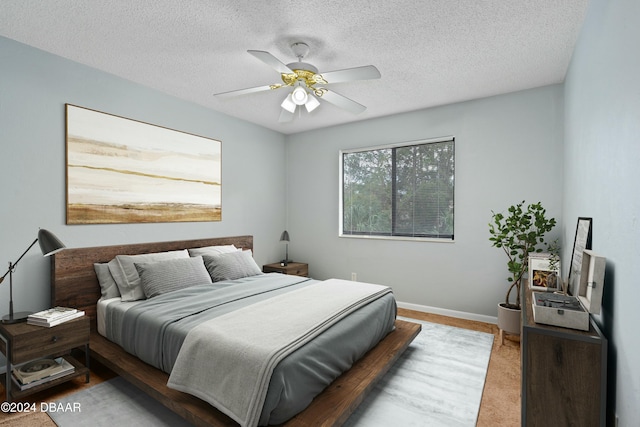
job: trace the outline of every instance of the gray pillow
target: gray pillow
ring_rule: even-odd
[[[94,263],[94,268],[100,285],[101,291],[101,299],[107,299],[111,298],[120,297],[120,293],[118,289],[117,285],[113,277],[110,272],[109,267],[107,263]]]
[[[140,278],[134,264],[135,262],[142,263],[158,262],[171,259],[184,258],[189,258],[188,250],[184,250],[135,255],[117,255],[115,259],[108,263],[111,273],[117,285],[121,295],[122,301],[132,301],[144,299],[145,295],[140,283]]]
[[[204,262],[211,278],[214,282],[224,280],[232,280],[262,274],[261,270],[254,260],[250,250],[246,250],[214,255],[203,255]]]
[[[142,288],[146,297],[151,298],[158,295],[201,284],[212,284],[211,279],[204,265],[202,256],[191,258],[177,259],[148,263],[133,263],[139,275]]]

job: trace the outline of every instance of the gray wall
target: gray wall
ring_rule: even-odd
[[[616,411],[620,418],[619,426],[637,425],[640,418],[640,311],[637,306],[640,299],[640,287],[634,268],[640,257],[640,193],[637,186],[640,181],[640,70],[640,27],[638,23],[640,4],[637,0],[593,0],[566,79],[565,88],[566,116],[565,135],[564,235],[566,241],[573,241],[577,216],[593,217],[593,250],[608,259],[602,314],[599,318],[610,341],[609,363],[609,425],[614,425],[613,416]]]
[[[260,264],[282,258],[282,246],[276,243],[285,224],[291,233],[290,258],[310,263],[310,273],[317,278],[339,277],[349,279],[354,271],[360,280],[392,285],[399,300],[429,310],[492,318],[506,288],[504,254],[489,245],[487,227],[491,210],[501,210],[523,199],[542,202],[561,223],[557,232],[564,240],[564,260],[568,259],[577,216],[594,217],[594,250],[608,258],[603,314],[599,318],[610,341],[610,412],[619,414],[621,427],[640,420],[640,335],[636,330],[640,317],[636,307],[640,292],[631,268],[640,254],[640,199],[636,186],[640,179],[640,151],[637,142],[640,131],[640,57],[638,53],[640,3],[635,0],[593,1],[564,86],[547,87],[300,134],[286,137],[0,37],[0,139],[3,161],[0,170],[0,261],[14,261],[35,237],[38,227],[49,228],[71,247],[242,234],[254,234],[257,260]],[[65,182],[64,107],[66,102],[220,140],[223,144],[223,222],[195,223],[65,226]],[[446,135],[456,136],[456,239],[454,243],[383,241],[338,238],[338,150],[435,137]],[[15,276],[16,310],[37,310],[49,306],[48,262],[35,247],[21,262]],[[8,288],[6,280],[0,287],[0,315],[8,311]]]
[[[488,228],[491,210],[502,211],[518,201],[542,202],[551,216],[561,220],[562,188],[562,120],[563,105],[562,86],[558,85],[403,114],[293,135],[287,138],[288,229],[292,239],[289,252],[292,259],[309,263],[310,275],[322,279],[333,277],[349,279],[354,271],[359,281],[391,285],[398,300],[434,312],[451,311],[460,316],[490,320],[496,316],[497,303],[503,300],[507,288],[506,257],[500,250],[490,246]],[[368,240],[338,237],[339,150],[437,137],[452,135],[456,138],[455,235],[455,243]]]
[[[283,135],[218,113],[6,39],[0,38],[0,140],[2,150],[2,164],[0,168],[0,260],[3,274],[9,261],[14,261],[35,238],[39,227],[51,230],[69,247],[77,247],[250,234],[254,235],[256,261],[260,264],[280,259],[282,248],[278,241],[285,224],[285,193],[277,190],[284,187],[285,140]],[[215,139],[222,140],[222,222],[109,225],[65,225],[65,102]],[[43,258],[37,244],[20,263],[14,275],[14,298],[16,311],[49,308],[49,259]],[[8,312],[9,287],[7,278],[0,286],[0,315]]]

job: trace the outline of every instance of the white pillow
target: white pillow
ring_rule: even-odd
[[[121,295],[122,301],[132,301],[145,299],[145,295],[140,283],[140,278],[134,263],[157,262],[172,259],[185,258],[189,258],[188,250],[184,250],[135,255],[117,255],[116,258],[108,263],[110,271],[117,285]]]
[[[212,255],[226,253],[235,252],[241,250],[237,248],[233,245],[222,245],[218,246],[210,246],[198,248],[192,248],[188,249],[190,256],[194,257],[201,255]]]

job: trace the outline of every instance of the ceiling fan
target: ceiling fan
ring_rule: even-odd
[[[291,45],[292,51],[299,61],[285,64],[267,51],[249,50],[247,52],[271,67],[281,74],[282,83],[237,90],[216,94],[216,96],[223,98],[289,87],[293,88],[281,104],[282,110],[280,115],[279,122],[288,122],[293,120],[296,110],[300,111],[303,105],[309,114],[320,105],[319,99],[326,101],[345,110],[358,114],[366,110],[366,107],[332,90],[325,87],[325,85],[359,80],[376,79],[381,77],[380,73],[376,67],[371,65],[327,72],[320,74],[315,66],[301,61],[309,52],[309,46],[302,42],[297,42]]]

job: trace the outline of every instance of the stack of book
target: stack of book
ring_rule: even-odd
[[[74,366],[65,359],[61,357],[56,359],[41,359],[33,361],[13,370],[12,374],[12,378],[14,382],[22,391],[39,385],[63,376],[67,375],[75,370]]]
[[[29,315],[27,319],[28,324],[47,327],[52,327],[76,318],[83,316],[85,312],[76,309],[63,307],[55,307],[35,313]]]

